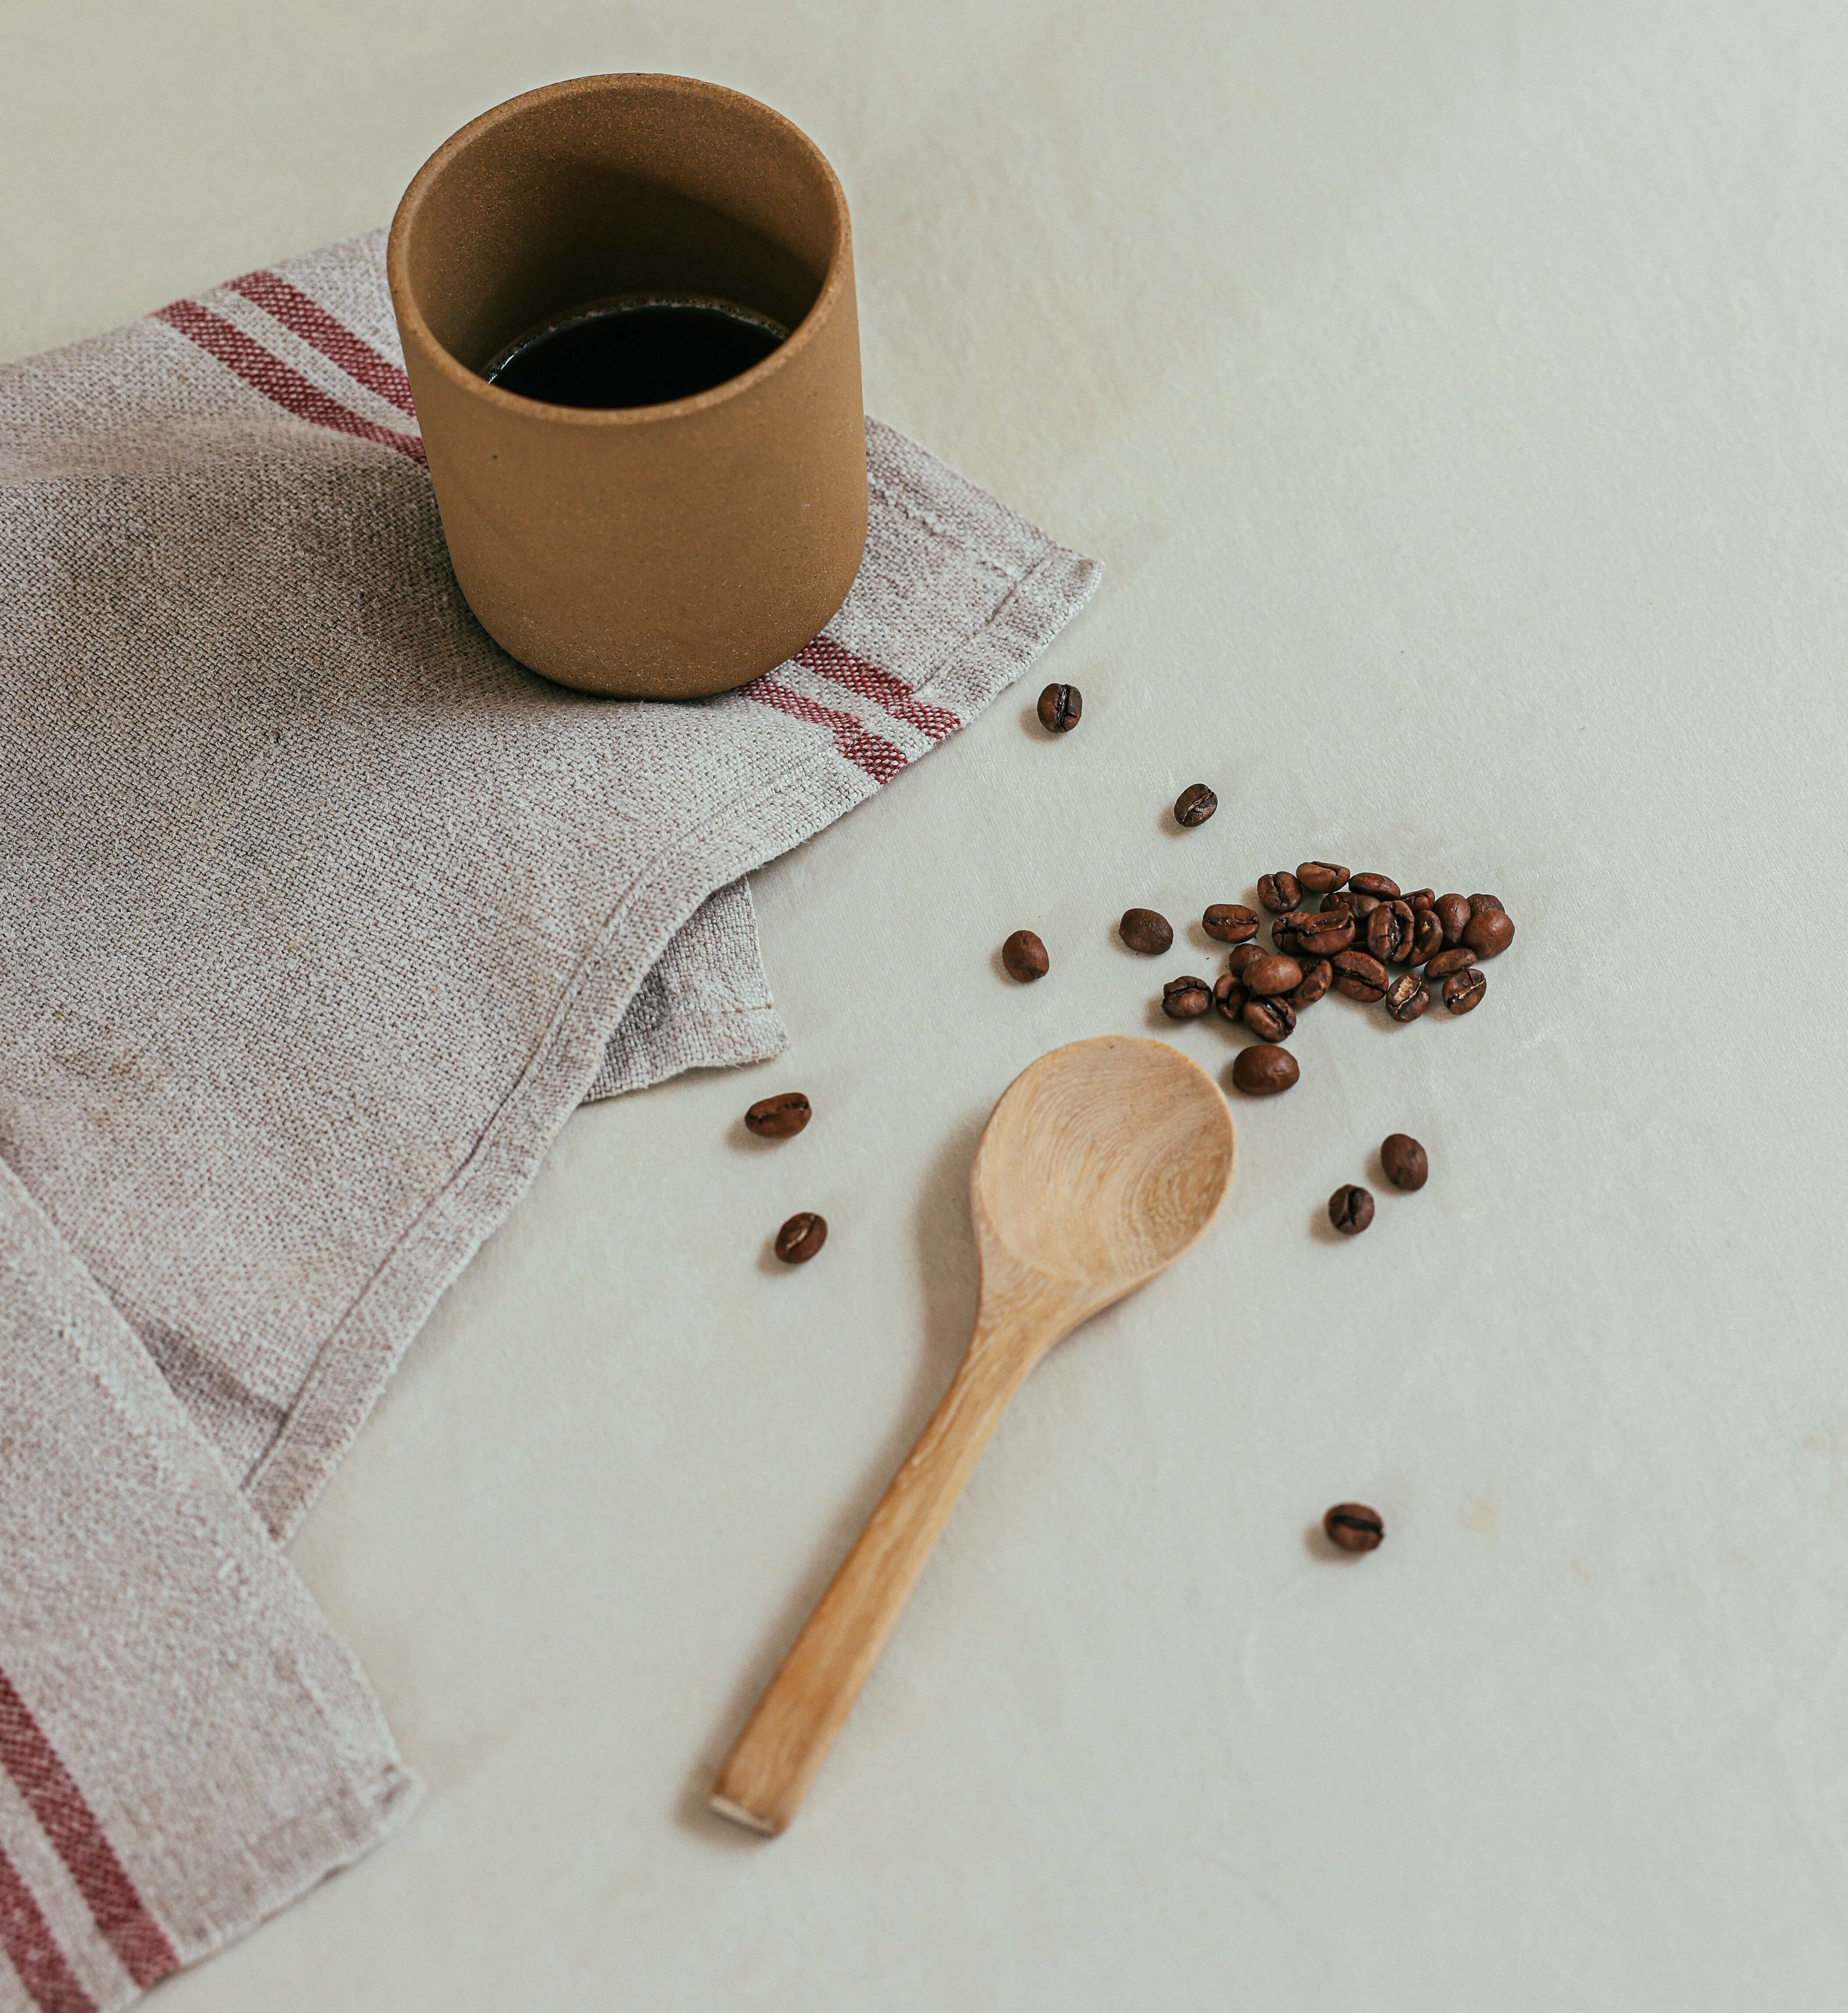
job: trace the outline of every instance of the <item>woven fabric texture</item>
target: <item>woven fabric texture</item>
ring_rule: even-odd
[[[738,692],[688,705],[614,703],[562,691],[526,673],[474,623],[449,570],[393,330],[377,233],[241,279],[105,336],[0,371],[0,2006],[105,2006],[235,1932],[372,1841],[409,1787],[363,1683],[275,1552],[340,1459],[435,1298],[511,1207],[577,1103],[780,1048],[745,875],[861,802],[977,713],[1035,658],[1092,591],[1096,570],[877,422],[867,423],[872,525],[860,575],[828,629],[792,660]],[[29,1788],[39,1747],[55,1756],[122,1879],[86,1888]]]

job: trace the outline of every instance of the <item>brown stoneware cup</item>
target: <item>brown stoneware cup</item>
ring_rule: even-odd
[[[484,113],[447,141],[423,167],[399,206],[388,248],[390,288],[445,537],[461,589],[487,631],[520,662],[552,680],[586,691],[634,697],[689,698],[736,686],[783,660],[818,634],[847,595],[864,549],[867,498],[856,309],[848,207],[837,177],[813,142],[774,111],[739,93],[689,78],[632,73],[577,79],[526,94]],[[594,410],[540,402],[488,384],[481,369],[513,338],[584,302],[637,291],[717,296],[772,318],[792,332],[743,374],[673,403]]]

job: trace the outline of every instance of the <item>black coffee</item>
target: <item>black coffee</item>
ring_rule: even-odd
[[[788,334],[780,324],[734,304],[695,296],[649,295],[592,302],[552,319],[509,344],[489,363],[483,374],[490,383],[523,396],[571,407],[607,409],[654,405],[693,396],[737,377],[768,356]]]

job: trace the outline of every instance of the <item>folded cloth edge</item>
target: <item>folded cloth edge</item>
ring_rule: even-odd
[[[463,1164],[402,1238],[324,1344],[277,1436],[248,1475],[245,1490],[261,1516],[279,1539],[292,1532],[349,1448],[437,1299],[520,1199],[565,1121],[591,1092],[627,1005],[675,934],[712,892],[803,842],[879,787],[826,745],[775,778],[725,804],[654,860],[609,917],[521,1077]],[[943,705],[966,721],[1015,679],[1088,600],[1102,575],[1099,563],[1031,533],[1045,548],[975,634],[960,640],[917,697]],[[1003,508],[908,441],[870,420],[867,424],[989,511]]]

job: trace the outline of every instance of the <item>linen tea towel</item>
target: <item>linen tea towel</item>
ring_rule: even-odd
[[[514,665],[473,622],[449,570],[391,324],[379,234],[329,248],[0,374],[0,2005],[118,2005],[363,1849],[407,1805],[410,1787],[367,1690],[276,1548],[324,1483],[436,1296],[512,1206],[577,1102],[780,1046],[742,876],[871,794],[981,710],[1035,657],[1092,591],[1097,572],[886,427],[868,422],[872,525],[856,585],[822,638],[741,692],[683,705],[612,702],[560,691]]]

